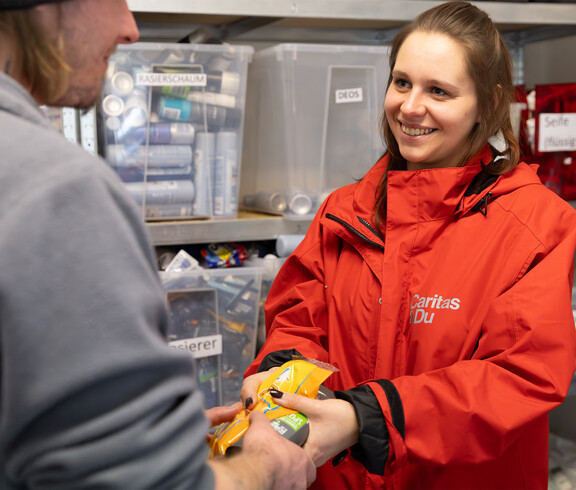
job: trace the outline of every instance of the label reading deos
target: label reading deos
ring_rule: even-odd
[[[363,89],[360,87],[356,88],[342,89],[335,91],[335,104],[350,103],[355,103],[363,101]]]

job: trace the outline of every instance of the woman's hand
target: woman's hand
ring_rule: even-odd
[[[258,391],[260,386],[262,382],[270,376],[279,367],[274,367],[266,371],[264,371],[247,377],[244,381],[241,390],[240,395],[245,408],[251,408],[255,403],[258,399]]]
[[[335,399],[317,400],[290,393],[284,393],[273,390],[271,394],[277,404],[293,409],[307,416],[310,426],[310,430],[308,438],[303,446],[306,451],[317,467],[323,464],[342,451],[358,442],[358,427],[356,415],[353,405],[345,400]],[[274,397],[278,393],[282,396]]]

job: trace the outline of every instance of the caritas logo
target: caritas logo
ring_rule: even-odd
[[[436,294],[433,296],[422,296],[416,293],[412,298],[410,306],[410,312],[409,323],[410,325],[423,323],[432,324],[437,310],[456,310],[460,308],[460,298],[445,298],[440,295]]]

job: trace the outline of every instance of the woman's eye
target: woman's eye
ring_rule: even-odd
[[[395,86],[399,88],[405,88],[409,87],[409,83],[406,80],[402,79],[395,79],[394,82]]]
[[[431,93],[438,96],[445,96],[449,94],[445,91],[437,87],[432,87],[431,89]]]

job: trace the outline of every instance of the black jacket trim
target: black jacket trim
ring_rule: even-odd
[[[498,180],[500,176],[495,174],[492,174],[485,168],[475,176],[465,191],[464,196],[470,196],[480,194]],[[480,201],[473,206],[470,211],[473,213],[480,211],[485,216],[487,216],[488,204],[491,201],[495,199],[492,192],[488,192],[485,196],[480,199]],[[461,203],[459,203],[455,211],[459,211],[461,207]]]
[[[351,448],[352,457],[359,461],[370,473],[383,475],[389,454],[389,434],[378,399],[369,385],[363,385],[344,391],[335,391],[335,397],[350,402],[354,406],[359,428],[359,442]],[[405,437],[405,422],[403,408],[400,396],[393,383],[388,380],[377,380],[376,382],[384,389],[390,409],[393,424],[404,439]]]
[[[365,384],[345,391],[335,391],[335,397],[349,402],[354,406],[359,428],[359,438],[358,443],[351,447],[351,455],[357,460],[372,474],[383,475],[389,452],[389,436],[385,421],[377,399],[371,388]]]
[[[495,182],[500,176],[489,173],[486,169],[484,169],[476,175],[471,182],[463,195],[468,196],[479,194]]]
[[[273,367],[277,367],[282,365],[287,362],[299,357],[302,357],[301,353],[295,349],[286,349],[272,352],[266,355],[258,368],[257,372],[261,372],[269,370]]]
[[[403,439],[405,439],[405,420],[402,402],[399,394],[394,384],[390,381],[385,379],[384,379],[374,381],[381,386],[385,392],[390,409],[393,423],[395,428],[399,432]]]
[[[375,246],[383,251],[384,250],[384,246],[372,240],[355,228],[350,224],[343,220],[327,212],[326,218],[334,221],[340,224],[361,239],[368,243]]]

